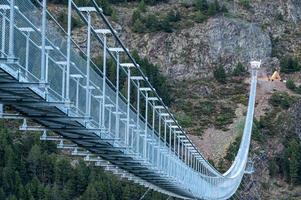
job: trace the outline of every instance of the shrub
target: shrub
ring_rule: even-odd
[[[291,140],[289,143],[285,153],[286,155],[287,160],[286,161],[288,165],[288,168],[286,169],[288,172],[288,176],[290,183],[295,184],[300,180],[300,169],[301,171],[300,162],[301,155],[300,152],[301,150],[299,141],[295,139],[291,139]]]
[[[286,83],[286,87],[289,89],[294,90],[296,89],[296,86],[293,80],[292,79],[288,79]]]
[[[157,31],[172,32],[173,30],[173,24],[177,22],[181,19],[181,17],[178,11],[172,11],[168,12],[166,16],[162,19],[160,19],[157,15],[153,14],[149,14],[144,16],[141,15],[141,10],[137,9],[133,12],[132,19],[132,27],[133,31],[140,33],[147,32],[153,32]]]
[[[142,12],[145,12],[146,10],[146,5],[144,0],[142,0],[139,2],[138,9],[139,10]]]
[[[216,80],[221,83],[225,83],[226,81],[226,73],[224,68],[222,68],[224,67],[220,65],[220,66],[215,69],[213,73]]]
[[[188,115],[182,112],[178,114],[177,117],[178,120],[180,124],[184,127],[191,127],[192,123],[192,118]]]
[[[276,92],[274,93],[273,93],[269,101],[272,105],[276,107],[280,107],[284,109],[287,109],[296,101],[294,97],[289,96],[289,94],[285,92]]]
[[[274,177],[278,174],[279,168],[276,161],[274,160],[276,159],[271,159],[273,160],[270,160],[268,164],[269,164],[269,173],[271,177]]]
[[[179,11],[176,11],[172,10],[168,12],[166,18],[167,21],[172,22],[177,22],[181,20],[181,16]]]
[[[300,70],[301,68],[301,67],[297,59],[293,58],[289,56],[285,56],[287,57],[282,58],[280,62],[281,72],[288,73],[292,73]]]
[[[60,24],[61,24],[64,29],[67,29],[68,21],[68,17],[66,13],[62,12],[60,13],[59,14],[59,15],[57,19]],[[83,24],[78,18],[72,17],[71,24],[71,26],[72,30],[73,28],[82,27],[83,25]]]
[[[200,11],[207,11],[208,9],[208,4],[207,0],[195,0],[195,7]]]
[[[234,161],[235,157],[236,156],[239,149],[240,144],[242,136],[243,135],[239,135],[235,140],[235,141],[231,143],[227,151],[227,153],[225,157],[224,158],[231,162]]]
[[[215,2],[209,4],[208,11],[208,15],[214,15],[218,13],[219,11],[220,13],[221,8],[217,0],[213,1]]]
[[[233,75],[236,76],[244,75],[247,71],[243,64],[240,62],[236,65],[236,66],[234,70],[233,71]]]
[[[276,20],[283,21],[284,19],[283,15],[281,14],[283,13],[278,13],[276,16]]]
[[[109,4],[108,0],[97,0],[98,5],[100,5],[103,10],[103,13],[108,16],[112,16],[111,15],[113,11],[113,10],[110,3]]]
[[[251,7],[250,2],[250,0],[240,0],[239,4],[240,2],[240,6],[241,4],[245,9],[249,9]]]
[[[207,18],[207,16],[203,14],[203,12],[202,11],[198,11],[195,15],[194,17],[194,21],[198,23],[200,23],[204,22]]]
[[[296,92],[299,94],[301,94],[301,84],[300,86],[296,88]]]
[[[259,123],[255,118],[254,120],[252,130],[252,139],[253,139],[258,142],[263,142],[263,138],[261,132],[259,128],[260,124]]]

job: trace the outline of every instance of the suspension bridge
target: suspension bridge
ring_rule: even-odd
[[[233,163],[229,170],[223,174],[217,171],[205,158],[187,136],[184,130],[170,112],[120,39],[117,33],[103,13],[101,6],[92,0],[90,7],[81,7],[77,5],[72,0],[68,0],[67,11],[67,31],[56,19],[48,9],[46,0],[38,1],[32,0],[0,0],[1,29],[0,88],[1,117],[7,119],[24,119],[20,129],[30,131],[42,131],[41,140],[58,141],[58,148],[70,150],[74,156],[84,156],[85,161],[101,166],[117,175],[156,191],[175,197],[183,199],[227,199],[234,195],[240,184],[245,173],[248,160],[255,101],[257,78],[257,71],[261,63],[257,61],[251,61],[251,81],[248,107],[244,130],[239,150]],[[85,47],[81,47],[72,37],[72,24],[75,14],[79,17],[85,25]],[[113,60],[115,73],[114,81],[108,78],[108,59]],[[92,55],[96,50],[101,56],[101,64],[93,63]],[[122,76],[126,81],[125,92],[121,92],[120,83]],[[6,113],[3,105],[10,107],[15,113]],[[28,119],[38,125],[29,125]],[[57,134],[55,135],[48,134],[48,130]]]

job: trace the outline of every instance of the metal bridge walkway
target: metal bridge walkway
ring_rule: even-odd
[[[168,195],[184,199],[227,199],[235,193],[245,172],[250,142],[255,100],[257,77],[257,72],[260,62],[253,61],[251,72],[252,76],[249,103],[244,132],[239,151],[232,166],[224,175],[213,168],[189,139],[174,117],[168,110],[137,64],[123,44],[95,1],[91,1],[94,7],[79,7],[72,0],[68,1],[68,15],[67,31],[65,31],[48,10],[46,0],[41,2],[33,0],[0,0],[1,26],[0,93],[0,103],[10,106],[23,116],[36,122],[77,145],[74,149],[81,148],[89,151],[87,161],[99,163],[109,161],[110,165],[103,165],[110,168],[118,174],[145,186]],[[77,16],[87,27],[85,49],[72,39],[72,24],[73,16]],[[107,67],[109,60],[113,62],[115,67],[114,77],[110,79]],[[91,58],[95,50],[101,55],[101,64],[95,64]],[[126,80],[125,92],[121,91],[120,84],[121,80]],[[81,155],[80,151],[74,154]]]

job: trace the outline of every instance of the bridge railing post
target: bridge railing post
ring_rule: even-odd
[[[135,128],[136,136],[136,152],[139,157],[140,145],[140,135],[141,130],[139,130],[143,127],[140,127],[140,81],[142,81],[145,79],[141,76],[133,76],[132,75],[131,80],[135,81],[137,86],[136,91],[137,95],[136,96],[136,113],[137,113],[135,121],[136,125],[136,130]]]
[[[47,23],[46,19],[47,15],[47,0],[43,0],[42,3],[42,23],[41,30],[42,38],[41,43],[42,41],[41,50],[41,60],[40,77],[40,81],[41,83],[45,83],[45,74],[46,62],[45,58],[46,50],[46,27]]]
[[[15,0],[10,0],[10,12],[9,29],[9,48],[8,57],[9,61],[11,61],[15,58],[14,51],[14,33],[15,17]]]
[[[155,109],[157,109],[159,113],[158,116],[159,114],[158,119],[158,145],[157,150],[158,148],[157,155],[157,168],[160,169],[160,165],[161,155],[160,150],[161,152],[161,139],[162,135],[161,137],[162,125],[161,120],[162,116],[167,114],[168,113],[163,113],[161,112],[164,107],[159,105],[160,106],[155,106]]]
[[[115,133],[116,138],[120,138],[119,122],[120,118],[119,105],[119,91],[120,91],[119,87],[120,67],[120,53],[125,51],[121,48],[109,48],[109,51],[116,54],[116,82],[115,105]]]
[[[96,12],[96,9],[93,7],[78,7],[79,11],[83,13],[86,13],[87,17],[87,40],[86,57],[87,55],[86,62],[86,95],[85,110],[85,114],[88,119],[90,117],[89,104],[89,95],[90,77],[90,71],[91,53],[91,25],[92,27],[91,16],[92,12]],[[69,6],[70,3],[68,3],[68,10],[70,9]],[[70,29],[70,33],[71,35],[71,31]],[[69,34],[68,32],[68,36],[69,38]],[[70,15],[70,13],[67,14]],[[68,20],[69,22],[69,19]],[[71,26],[71,23],[70,24]]]
[[[125,142],[127,149],[129,145],[129,143],[130,121],[130,110],[131,102],[130,104],[131,96],[131,68],[134,67],[136,67],[131,63],[123,63],[119,65],[122,67],[127,68],[127,110],[126,125]]]
[[[29,54],[30,36],[31,32],[35,32],[33,31],[35,30],[30,27],[22,27],[24,28],[19,28],[19,30],[20,30],[26,34],[26,45],[25,49],[26,47],[25,54],[25,74],[26,78],[28,78],[28,74],[29,60]]]
[[[144,91],[145,93],[145,121],[144,132],[143,153],[143,159],[144,157],[146,163],[147,159],[147,147],[148,141],[147,143],[148,129],[148,105],[149,99],[148,101],[149,96],[149,92],[152,91],[151,88],[146,87],[146,88],[144,87],[139,89],[141,90],[139,91]]]
[[[153,103],[151,103],[152,111],[152,127],[153,135],[155,135],[155,117],[156,113],[155,102],[159,100],[157,97],[150,97],[147,99]],[[154,165],[155,159],[154,160],[155,155],[155,150],[154,145],[151,154],[152,152],[152,162]]]
[[[72,0],[68,0],[67,17],[67,56],[66,54],[67,58],[66,75],[66,101],[69,102],[70,100],[70,96],[69,98],[70,92],[70,74],[71,56],[71,37],[72,15]]]
[[[102,82],[102,94],[104,98],[101,100],[103,101],[102,103],[101,124],[102,128],[105,128],[105,114],[106,96],[106,88],[107,70],[107,50],[107,35],[112,34],[110,30],[108,29],[97,29],[94,31],[98,34],[101,34],[103,37],[103,66],[102,75],[103,73]]]

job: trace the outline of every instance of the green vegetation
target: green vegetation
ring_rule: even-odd
[[[272,105],[276,107],[281,107],[283,109],[288,109],[292,104],[296,102],[296,98],[293,97],[288,94],[289,93],[283,92],[274,92],[269,101],[271,104]]]
[[[220,65],[216,68],[215,68],[213,73],[214,77],[218,82],[222,83],[226,83],[226,73],[224,68],[222,68],[224,67]]]
[[[177,22],[181,20],[181,16],[179,12],[177,11],[172,10],[168,12],[165,16],[161,17],[158,13],[152,14],[145,13],[146,10],[144,6],[138,6],[138,9],[133,10],[132,19],[132,30],[138,33],[151,32],[161,31],[168,32],[172,32],[176,27]]]
[[[204,22],[207,18],[207,17],[203,12],[199,11],[197,11],[194,17],[195,22],[200,23]]]
[[[224,158],[229,161],[231,162],[234,161],[235,157],[236,156],[239,149],[240,144],[242,136],[243,135],[239,135],[235,140],[235,141],[230,144],[228,149],[227,152],[226,156]]]
[[[207,0],[195,0],[195,2],[194,4],[197,11],[194,17],[194,21],[198,22],[196,23],[201,23],[207,19],[208,17],[213,16],[219,13],[227,13],[228,11],[226,7],[224,5],[220,6],[219,2],[216,0],[214,2],[210,3],[207,2]]]
[[[282,58],[280,62],[281,72],[286,73],[292,73],[298,71],[300,71],[301,70],[301,66],[296,58],[290,57],[291,56],[287,56],[283,58]]]
[[[96,2],[103,10],[104,14],[110,16],[112,14],[113,10],[110,3],[117,3],[116,0],[96,0]],[[86,6],[91,5],[91,1],[89,0],[74,0],[74,4],[75,3],[79,6]],[[48,0],[49,3],[60,4],[66,5],[68,4],[68,0]],[[30,0],[33,1],[34,3],[38,0]],[[123,1],[118,1],[121,2]]]
[[[276,16],[276,20],[283,21],[284,21],[284,15],[283,17],[282,13],[279,12]]]
[[[256,141],[261,143],[261,141],[262,143],[264,139],[262,133],[260,129],[260,122],[255,119],[257,118],[254,118],[254,120],[252,130],[252,139]]]
[[[246,9],[250,9],[251,7],[250,0],[239,0],[240,5],[242,6]]]
[[[299,94],[301,94],[301,85],[297,86],[296,86],[295,82],[291,79],[288,79],[286,83],[286,87],[291,90]]]
[[[287,182],[293,185],[300,185],[301,183],[301,160],[300,162],[301,156],[301,145],[298,138],[293,137],[286,138],[284,142],[284,150],[277,156],[272,160],[269,163],[269,167],[270,175],[273,177],[279,176],[279,175],[285,178],[286,178]]]
[[[162,99],[167,106],[169,106],[172,100],[169,92],[169,85],[165,76],[160,73],[159,68],[158,66],[151,63],[150,62],[147,58],[142,58],[138,55],[137,51],[132,51],[132,55],[135,60],[140,66],[145,75],[148,79],[149,81],[156,90],[156,91]],[[113,59],[109,58],[111,59],[107,59],[107,75],[109,80],[115,85],[116,81],[116,63]],[[119,88],[120,86],[121,91],[125,91],[127,82],[126,74],[121,70],[120,75],[120,83]],[[102,69],[102,64],[103,60],[101,55],[99,55],[99,56],[93,59],[94,63],[98,66],[101,71]],[[136,70],[132,70],[132,75],[138,75]],[[133,100],[135,100],[135,95],[132,95]],[[124,96],[127,92],[123,92]]]
[[[226,126],[226,125],[232,123],[233,121],[234,116],[235,118],[235,113],[233,109],[230,107],[222,106],[221,108],[221,112],[216,118],[215,124],[217,127],[218,128],[222,128]]]
[[[234,69],[233,71],[233,75],[236,76],[242,76],[246,74],[247,72],[247,70],[244,65],[240,62],[238,62],[238,63]]]
[[[193,122],[191,118],[192,117],[182,112],[181,112],[176,115],[176,119],[178,120],[179,124],[181,124],[181,126],[186,127],[191,127]]]
[[[100,199],[123,200],[139,199],[146,189],[142,187],[120,179],[110,174],[99,167],[91,165],[87,166],[83,159],[73,160],[68,156],[63,155],[57,152],[56,145],[51,142],[39,141],[39,135],[27,133],[22,135],[21,133],[2,128],[7,122],[1,121],[0,132],[0,200],[12,200],[16,199],[31,200],[35,199],[46,200],[67,200],[72,199],[85,200]],[[166,199],[166,197],[157,193],[151,192],[144,198],[149,200],[154,199]]]
[[[67,13],[66,12],[62,12],[60,13],[59,14],[59,15],[57,19],[60,24],[62,25],[65,30],[67,29],[68,21]],[[83,26],[82,20],[81,22],[78,18],[74,17],[72,17],[71,23],[71,27],[72,29],[75,28],[79,28]]]
[[[300,162],[301,154],[301,145],[299,141],[295,139],[291,139],[289,143],[287,148],[285,152],[286,163],[288,166],[289,167],[284,169],[287,170],[288,178],[290,183],[295,184],[299,182],[300,182],[301,174],[301,160]]]
[[[159,67],[150,63],[148,59],[146,58],[142,58],[138,55],[137,51],[133,51],[132,55],[136,62],[140,65],[142,70],[148,78],[149,81],[156,90],[158,94],[166,105],[170,105],[171,101],[171,97],[169,91],[168,85],[166,77],[161,74],[159,70]]]
[[[296,86],[293,80],[292,79],[288,79],[286,83],[286,87],[289,89],[294,90],[296,89]]]

